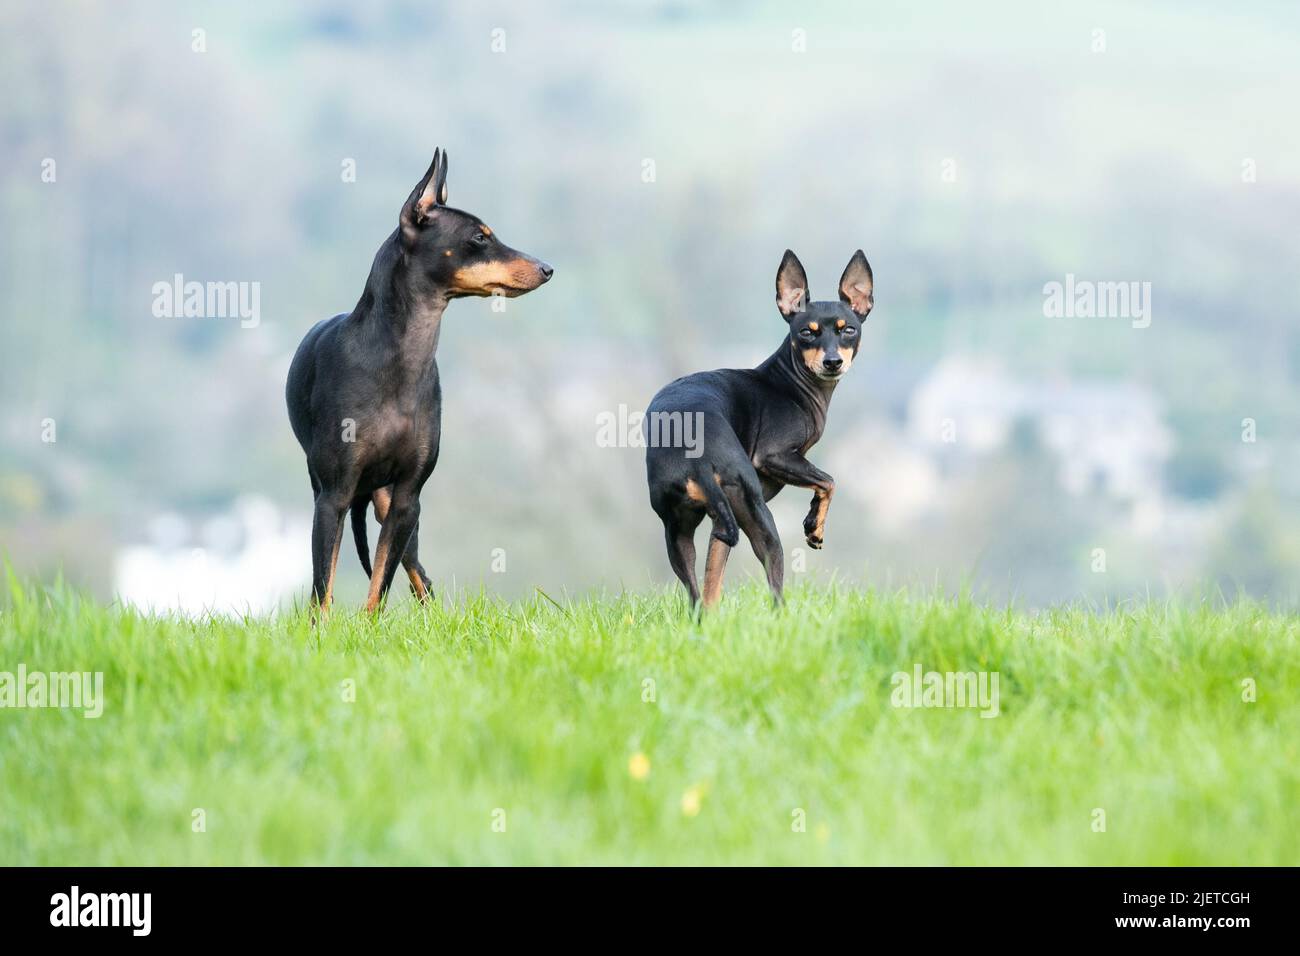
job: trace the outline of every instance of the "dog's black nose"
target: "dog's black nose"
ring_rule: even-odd
[[[838,371],[843,364],[843,359],[839,357],[825,357],[823,360],[823,367],[828,371]]]
[[[544,262],[539,262],[539,268],[545,280],[549,280],[553,274],[553,267]]]

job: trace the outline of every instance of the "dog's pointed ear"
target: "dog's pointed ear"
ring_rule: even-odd
[[[440,155],[441,163],[438,162],[438,153],[435,154],[435,163],[437,167],[432,182],[432,194],[435,198],[436,204],[446,205],[448,200],[447,176],[448,172],[448,150],[442,149]]]
[[[446,177],[447,171],[447,154],[440,149],[436,149],[431,165],[412,192],[403,207],[400,219],[403,235],[408,241],[413,241],[435,206],[446,203],[447,195]]]
[[[839,286],[839,297],[857,315],[865,318],[874,305],[874,286],[872,270],[862,250],[858,249],[854,254],[843,272]]]
[[[786,249],[776,276],[776,300],[780,313],[789,321],[793,315],[804,310],[808,299],[808,283],[805,271],[798,258],[791,250]]]

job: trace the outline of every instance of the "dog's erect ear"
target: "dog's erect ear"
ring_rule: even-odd
[[[437,205],[445,204],[447,199],[447,153],[440,149],[436,149],[432,162],[428,170],[416,186],[402,209],[401,222],[404,237],[410,241],[414,239],[420,226],[424,224],[431,210]]]
[[[805,271],[797,257],[793,252],[787,249],[780,264],[776,279],[776,300],[778,308],[787,321],[795,314],[804,310],[808,299],[808,283]]]
[[[448,170],[448,150],[442,149],[440,155],[441,163],[438,162],[438,152],[435,153],[435,163],[436,169],[432,178],[430,194],[433,198],[432,204],[446,205],[448,200],[447,178]]]
[[[874,287],[872,270],[862,250],[858,249],[854,254],[843,272],[839,286],[839,298],[856,314],[865,318],[874,305],[873,291]]]

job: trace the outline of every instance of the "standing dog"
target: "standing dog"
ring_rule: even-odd
[[[702,600],[696,579],[694,533],[706,514],[712,519],[702,602],[706,608],[719,602],[725,564],[743,529],[764,569],[775,604],[781,604],[784,572],[782,545],[767,504],[786,484],[813,490],[813,500],[803,526],[809,547],[823,547],[826,516],[834,490],[834,479],[804,458],[808,450],[821,438],[832,393],[858,352],[862,322],[873,307],[873,273],[861,249],[854,254],[841,276],[838,301],[807,302],[808,281],[799,259],[787,249],[776,276],[776,303],[789,326],[787,337],[768,359],[754,369],[725,369],[693,374],[670,383],[653,398],[646,415],[647,473],[651,505],[663,522],[670,565],[689,592],[694,610]],[[687,416],[695,423],[696,447],[686,450],[661,441],[669,421],[685,435]]]
[[[547,282],[553,273],[549,265],[506,246],[477,216],[447,206],[447,155],[438,149],[431,165],[401,209],[398,226],[376,253],[364,291],[353,311],[320,322],[308,332],[293,358],[285,390],[290,423],[306,455],[315,502],[312,536],[313,604],[323,611],[331,603],[344,519],[351,507],[356,544],[370,583],[366,609],[374,612],[387,592],[399,561],[405,566],[414,594],[423,600],[430,583],[417,558],[419,494],[439,458],[441,393],[435,356],[442,314],[450,300],[464,296],[521,295]],[[371,570],[365,534],[365,510],[371,500],[382,526]]]

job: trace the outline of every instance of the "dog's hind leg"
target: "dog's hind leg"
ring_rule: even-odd
[[[419,517],[420,507],[417,488],[412,487],[404,488],[394,487],[375,551],[371,581],[366,606],[368,612],[376,611],[389,588],[397,566],[403,557]]]
[[[721,540],[716,529],[709,538],[709,548],[707,553],[702,600],[703,607],[707,609],[717,605],[721,601],[723,576],[731,547]]]
[[[418,559],[418,520],[402,558],[402,564],[410,582],[411,591],[418,600],[426,600],[431,586],[431,582]],[[382,525],[386,519],[391,501],[392,489],[390,485],[376,490],[372,496],[377,520]],[[371,574],[370,567],[366,566],[367,573]]]
[[[763,566],[775,606],[781,606],[783,601],[784,556],[782,547],[773,517],[763,497],[756,475],[753,481],[742,481],[741,493],[734,502],[736,519],[750,542],[755,555]]]
[[[700,600],[699,586],[696,577],[696,551],[693,534],[704,516],[703,512],[692,509],[684,514],[677,512],[664,518],[665,536],[670,565],[676,575],[686,588],[690,597],[692,611],[698,608]]]
[[[408,544],[402,558],[402,564],[408,576],[412,593],[418,600],[425,601],[428,597],[431,586],[430,580],[418,559],[418,541],[419,523],[417,519],[410,536]]]
[[[699,598],[693,593],[693,607],[700,611],[715,606],[720,599],[722,576],[728,554],[738,541],[739,531],[736,519],[727,496],[715,474],[710,471],[700,473],[699,480],[688,478],[685,484],[686,497],[702,505],[713,522],[706,565],[705,583],[702,606],[698,604]],[[692,545],[692,558],[695,553]]]

